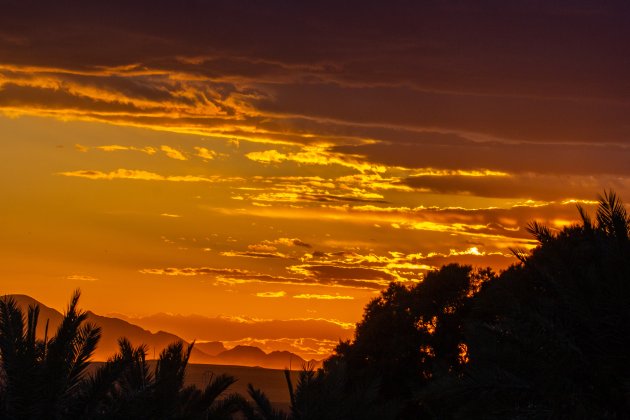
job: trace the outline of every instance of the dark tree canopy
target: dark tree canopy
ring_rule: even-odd
[[[455,264],[445,266],[427,275],[424,281],[412,287],[394,283],[368,304],[353,341],[340,343],[334,356],[327,361],[321,371],[310,375],[301,394],[312,394],[339,416],[318,413],[304,403],[314,415],[298,418],[360,418],[343,412],[346,401],[358,401],[356,406],[369,407],[367,418],[427,418],[431,419],[520,418],[630,418],[630,368],[626,360],[630,338],[630,220],[622,203],[612,191],[601,198],[594,219],[578,206],[582,222],[557,232],[539,223],[532,222],[527,229],[540,243],[533,251],[513,250],[520,262],[498,275],[487,269],[481,270]]]

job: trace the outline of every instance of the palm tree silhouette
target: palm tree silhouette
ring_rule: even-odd
[[[186,368],[194,343],[185,347],[183,342],[177,341],[162,351],[153,372],[146,360],[147,349],[145,345],[134,347],[124,338],[119,340],[119,352],[111,358],[98,372],[116,372],[115,386],[108,388],[99,384],[93,385],[93,389],[106,389],[104,402],[97,413],[101,418],[118,419],[232,419],[232,414],[240,409],[243,398],[235,394],[223,396],[224,392],[237,380],[230,375],[219,375],[213,378],[203,390],[184,384]]]
[[[35,338],[40,309],[36,306],[29,306],[26,318],[13,298],[0,299],[0,357],[2,364],[2,411],[6,417],[19,419],[38,418],[66,418],[74,412],[80,402],[81,389],[86,384],[84,375],[89,359],[96,348],[101,334],[100,328],[86,321],[87,314],[77,309],[80,293],[77,289],[73,294],[70,303],[56,332],[52,337],[48,338],[47,333],[43,339]]]
[[[244,399],[235,394],[224,396],[225,391],[237,380],[229,375],[219,375],[213,378],[203,390],[184,384],[186,368],[194,343],[185,347],[182,341],[175,342],[162,351],[153,372],[146,360],[147,348],[144,344],[135,347],[125,338],[119,339],[119,352],[90,374],[86,374],[90,358],[97,346],[101,333],[100,328],[86,321],[87,313],[76,309],[81,292],[75,291],[56,333],[48,339],[48,327],[43,339],[36,338],[39,310],[37,305],[29,307],[26,316],[13,298],[9,297],[0,300],[0,418],[18,419],[229,419],[243,404]]]

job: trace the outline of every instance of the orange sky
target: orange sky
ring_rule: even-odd
[[[613,188],[623,197],[630,197],[629,28],[625,6],[583,4],[510,6],[498,1],[491,10],[456,4],[390,7],[337,5],[301,6],[279,3],[246,7],[237,2],[192,3],[177,8],[168,2],[84,6],[15,2],[0,19],[0,187],[2,191],[0,253],[2,268],[0,293],[25,293],[61,310],[74,288],[83,289],[83,306],[101,314],[116,313],[135,319],[159,313],[221,317],[225,325],[213,336],[188,331],[185,338],[237,340],[297,340],[297,336],[278,337],[270,320],[303,320],[303,337],[329,341],[310,344],[310,353],[324,352],[360,318],[364,305],[391,281],[418,282],[425,271],[453,261],[500,269],[515,262],[509,248],[533,246],[524,226],[534,218],[557,228],[576,219],[575,202],[589,206],[603,188]],[[227,333],[235,322],[261,326],[236,337]]]

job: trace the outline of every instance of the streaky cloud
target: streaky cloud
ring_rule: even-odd
[[[106,172],[95,170],[84,170],[59,172],[58,175],[70,177],[76,177],[94,180],[110,180],[123,179],[132,180],[155,181],[182,182],[192,182],[215,183],[240,181],[244,178],[237,177],[207,176],[185,175],[163,175],[148,171],[128,169],[118,169],[114,171]]]
[[[287,293],[283,291],[278,291],[280,292],[259,292],[255,294],[257,297],[266,298],[280,298],[285,297]]]
[[[303,294],[293,295],[292,297],[296,299],[304,299],[325,300],[354,300],[354,297],[345,295],[339,295],[317,294],[310,294],[307,293]]]

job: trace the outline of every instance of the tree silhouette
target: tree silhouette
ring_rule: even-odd
[[[87,314],[77,309],[80,293],[76,290],[55,334],[48,338],[38,339],[36,335],[39,313],[39,306],[29,306],[26,317],[13,298],[0,299],[0,418],[20,419],[229,419],[242,405],[242,396],[222,394],[237,380],[229,375],[218,375],[202,390],[192,386],[184,386],[185,372],[193,345],[186,346],[180,341],[172,344],[162,351],[153,373],[146,360],[147,347],[143,345],[134,347],[124,338],[119,339],[119,351],[90,375],[86,374],[89,359],[96,348],[100,335],[100,328],[86,322]]]
[[[357,326],[353,342],[340,342],[333,356],[324,362],[323,370],[306,369],[301,373],[295,390],[292,394],[291,419],[377,419],[414,418],[423,415],[423,409],[416,398],[417,392],[436,376],[461,370],[464,363],[463,322],[471,307],[471,299],[480,290],[481,285],[494,279],[495,275],[490,269],[474,270],[470,267],[451,264],[428,274],[423,282],[411,287],[398,283],[391,283],[388,288],[366,306],[363,319]]]
[[[93,375],[85,395],[101,395],[101,401],[97,409],[90,411],[91,418],[119,419],[231,419],[233,414],[241,408],[242,398],[234,394],[223,396],[224,392],[237,380],[229,375],[217,375],[202,391],[194,386],[185,386],[184,382],[186,367],[194,344],[185,347],[181,340],[170,345],[161,352],[153,373],[146,360],[147,348],[143,345],[134,347],[124,338],[119,340],[119,352]],[[114,378],[113,384],[108,386],[110,376]],[[106,379],[100,383],[100,375]]]
[[[252,404],[244,400],[241,403],[241,409],[242,413],[247,420],[287,420],[291,417],[281,410],[275,409],[273,408],[272,404],[264,392],[256,388],[250,383],[248,386],[248,393],[253,403]]]
[[[2,362],[2,414],[8,418],[24,419],[33,418],[69,418],[80,402],[80,390],[85,384],[84,374],[88,365],[88,361],[95,349],[100,338],[100,328],[86,322],[87,314],[77,309],[80,293],[76,290],[54,336],[41,339],[35,338],[39,315],[39,307],[29,306],[26,318],[12,297],[0,300],[0,358]]]
[[[344,406],[367,407],[382,418],[402,419],[415,418],[458,419],[467,418],[630,418],[630,367],[627,362],[627,352],[630,341],[630,220],[622,201],[611,191],[602,194],[594,219],[578,205],[582,224],[565,227],[558,233],[538,222],[529,223],[527,229],[540,243],[533,251],[513,250],[520,261],[497,276],[489,270],[474,270],[469,266],[449,265],[428,274],[423,282],[410,288],[394,283],[367,305],[362,321],[358,324],[353,341],[340,343],[335,353],[318,372],[305,373],[301,394],[307,397],[301,401],[293,397],[292,418],[358,418],[344,410]],[[334,413],[331,417],[316,410],[324,406]]]
[[[465,335],[469,351],[469,362],[460,376],[452,375],[435,381],[422,393],[422,402],[434,410],[437,418],[466,418],[482,416],[488,418],[630,418],[628,391],[630,383],[630,369],[627,363],[627,351],[630,338],[630,248],[628,244],[629,221],[624,206],[613,192],[606,192],[600,199],[595,219],[591,218],[582,207],[577,207],[583,223],[567,227],[556,233],[538,223],[532,223],[529,230],[540,243],[530,255],[522,255],[522,263],[507,270],[496,280],[490,283],[475,297],[474,308],[466,322]]]

